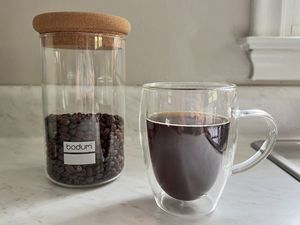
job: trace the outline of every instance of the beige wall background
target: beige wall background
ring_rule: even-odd
[[[237,43],[240,38],[248,35],[250,14],[250,0],[233,0],[229,1],[211,0],[113,0],[53,0],[49,1],[31,0],[22,1],[18,0],[0,0],[0,84],[20,84],[39,85],[41,81],[41,65],[38,34],[31,27],[32,18],[37,14],[49,11],[83,11],[104,12],[122,16],[130,20],[132,27],[132,33],[128,36],[126,53],[127,67],[127,84],[140,84],[155,81],[208,81],[212,80],[219,81],[228,81],[243,84],[249,83],[250,63],[244,52]]]

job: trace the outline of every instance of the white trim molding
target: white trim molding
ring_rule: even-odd
[[[248,53],[252,63],[252,69],[251,80],[279,80],[281,81],[300,80],[300,37],[248,37],[242,39],[240,44]]]
[[[292,0],[251,0],[251,36],[241,40],[241,44],[248,53],[252,63],[252,69],[251,80],[268,80],[283,81],[300,80],[300,37],[295,35],[300,35],[300,1]]]

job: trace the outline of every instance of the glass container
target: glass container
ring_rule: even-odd
[[[45,131],[46,153],[47,162],[46,171],[47,177],[53,182],[60,185],[71,187],[82,187],[100,185],[116,179],[120,174],[124,166],[124,133],[125,99],[124,87],[125,77],[125,37],[131,29],[128,21],[120,17],[103,14],[71,12],[58,12],[38,15],[33,19],[33,27],[40,33],[43,67],[42,89],[43,95],[43,108]]]
[[[275,143],[277,135],[277,126],[271,115],[264,111],[256,109],[241,110],[238,106],[236,85],[227,83],[206,82],[157,82],[143,85],[140,112],[140,138],[144,154],[148,177],[157,205],[168,213],[190,218],[200,217],[214,211],[230,176],[234,174],[248,170],[259,163],[269,155]],[[259,118],[266,122],[269,132],[266,139],[259,150],[250,158],[238,164],[233,164],[238,138],[238,119],[246,117]]]

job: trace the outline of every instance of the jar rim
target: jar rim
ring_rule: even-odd
[[[70,49],[93,50],[100,50],[123,49],[125,46],[125,42],[126,40],[124,35],[113,34],[109,34],[85,32],[52,32],[50,33],[46,33],[40,34],[40,38],[42,47],[60,49]]]
[[[73,31],[65,31],[61,32],[50,32],[38,34],[40,38],[52,36],[59,34],[74,35],[92,36],[104,37],[113,38],[118,38],[124,40],[126,40],[126,36],[118,34],[115,34],[99,33],[86,32],[80,31],[81,32]]]

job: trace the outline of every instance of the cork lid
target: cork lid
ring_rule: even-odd
[[[97,33],[117,35],[126,35],[130,32],[131,28],[129,21],[124,18],[117,16],[106,14],[99,13],[81,12],[48,12],[50,13],[45,13],[35,16],[32,23],[35,30],[41,34],[45,33],[62,32],[82,32]]]
[[[131,28],[129,21],[121,17],[106,14],[83,12],[49,12],[51,13],[46,13],[35,16],[32,23],[35,30],[40,33],[41,41],[43,47],[51,48],[70,49],[87,49],[91,50],[112,49],[120,49],[124,48],[125,42],[125,36],[130,32]]]

